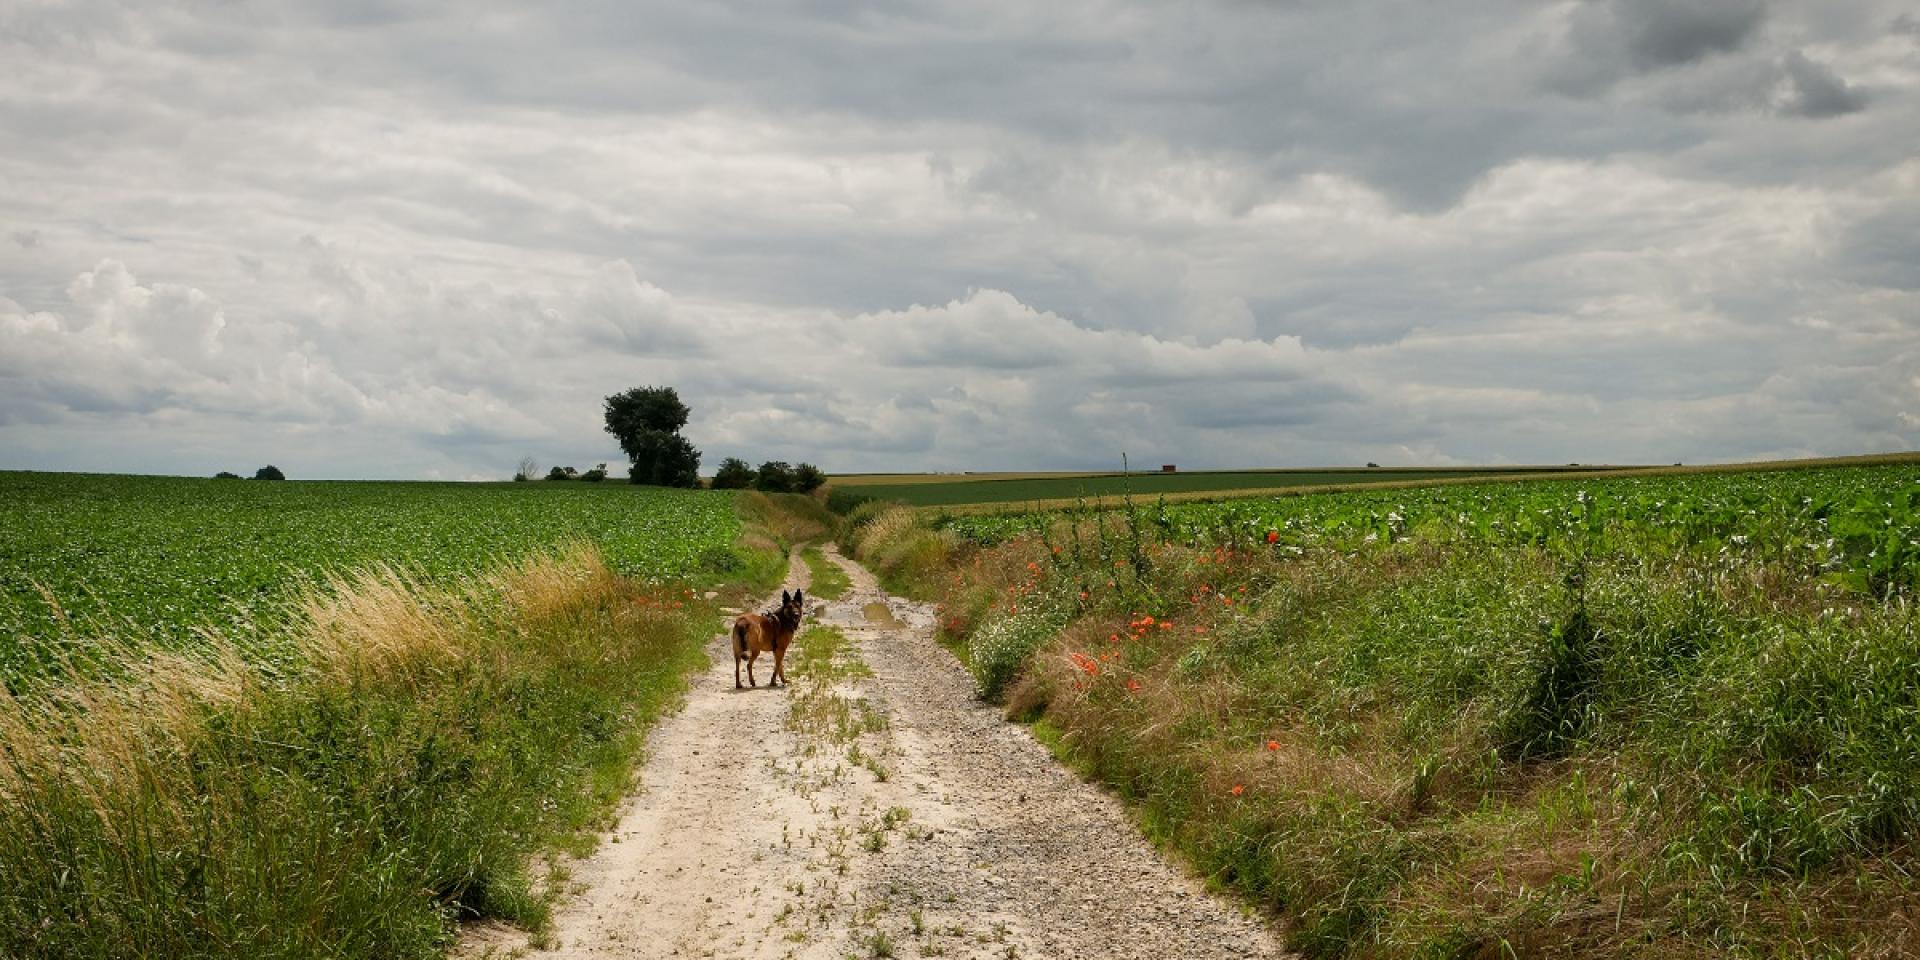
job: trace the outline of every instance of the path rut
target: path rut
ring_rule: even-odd
[[[885,594],[868,571],[829,549],[827,555],[853,579],[843,599],[809,606],[808,623],[836,627],[849,640],[835,670],[820,670],[790,658],[791,688],[734,690],[725,635],[717,634],[708,648],[714,665],[694,679],[685,707],[653,730],[640,788],[594,855],[571,865],[570,891],[539,949],[520,934],[495,929],[468,937],[456,954],[469,957],[516,952],[539,958],[715,957],[748,960],[899,956],[1030,958],[1286,957],[1273,930],[1172,865],[1141,836],[1118,801],[1063,769],[1026,731],[976,699],[966,670],[934,642],[931,608]],[[807,571],[795,558],[786,586],[805,586]],[[762,657],[762,684],[772,668]],[[810,644],[804,628],[795,647]]]

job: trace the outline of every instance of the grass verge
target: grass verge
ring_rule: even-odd
[[[643,586],[612,574],[593,548],[576,546],[521,562],[460,585],[428,587],[383,569],[341,580],[306,598],[279,639],[293,654],[263,666],[214,636],[193,654],[127,653],[112,682],[82,678],[27,698],[0,694],[0,955],[24,957],[433,957],[448,943],[458,919],[495,917],[538,928],[548,907],[526,867],[531,852],[601,826],[640,756],[643,729],[676,697],[712,623],[713,611],[682,589]]]
[[[1225,543],[1169,542],[1109,514],[985,548],[947,539],[911,510],[870,508],[845,536],[862,558],[941,603],[940,638],[961,648],[984,696],[1000,699],[1062,758],[1131,801],[1149,835],[1181,852],[1204,876],[1285,916],[1292,946],[1313,957],[1478,957],[1909,956],[1920,950],[1920,863],[1914,837],[1920,822],[1920,633],[1910,592],[1849,590],[1765,539],[1766,523],[1749,524],[1759,546],[1748,554],[1711,542],[1590,532],[1579,551],[1551,542],[1471,540],[1425,528],[1299,548],[1262,529]]]

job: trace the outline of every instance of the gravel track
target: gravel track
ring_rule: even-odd
[[[571,883],[549,935],[534,947],[523,934],[497,928],[471,931],[455,954],[575,958],[696,957],[737,958],[947,957],[1042,958],[1286,957],[1272,927],[1204,889],[1144,840],[1118,801],[1066,771],[1028,733],[976,699],[966,671],[932,640],[932,610],[882,592],[869,572],[828,548],[828,556],[849,573],[854,587],[843,600],[809,605],[808,623],[836,627],[850,640],[835,669],[802,669],[790,658],[791,688],[734,690],[724,634],[708,646],[714,665],[694,679],[684,710],[660,722],[650,737],[641,786],[595,854],[570,865]],[[795,558],[786,586],[805,586],[807,569]],[[763,656],[759,677],[763,685],[772,667]],[[804,627],[795,649],[809,645]]]

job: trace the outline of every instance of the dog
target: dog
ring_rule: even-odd
[[[784,672],[785,655],[801,622],[805,600],[803,591],[796,591],[790,595],[783,589],[780,607],[765,614],[743,614],[735,620],[731,633],[735,664],[736,689],[740,689],[740,661],[746,660],[749,686],[757,686],[753,673],[753,664],[761,652],[772,652],[774,660],[774,673],[768,686],[772,687],[787,682]]]

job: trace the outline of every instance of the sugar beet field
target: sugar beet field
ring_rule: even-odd
[[[161,477],[0,472],[0,678],[36,677],[55,660],[82,656],[93,638],[111,636],[125,643],[178,647],[208,627],[244,643],[297,588],[370,565],[386,565],[428,582],[449,583],[569,539],[593,543],[616,571],[644,578],[715,577],[738,567],[731,545],[741,529],[729,495],[609,484],[505,484],[227,481]]]
[[[1419,538],[1504,546],[1535,546],[1561,554],[1630,553],[1646,555],[1716,554],[1731,562],[1771,563],[1879,598],[1920,585],[1920,462],[1860,467],[1547,480],[1468,486],[1334,492],[1285,497],[1252,497],[1215,502],[1169,503],[1138,497],[1133,510],[1142,537],[1190,544],[1249,545],[1295,554],[1314,548],[1364,549]],[[1074,511],[1051,510],[1021,513],[947,517],[940,523],[971,542],[989,544],[1024,534],[1041,534]]]

